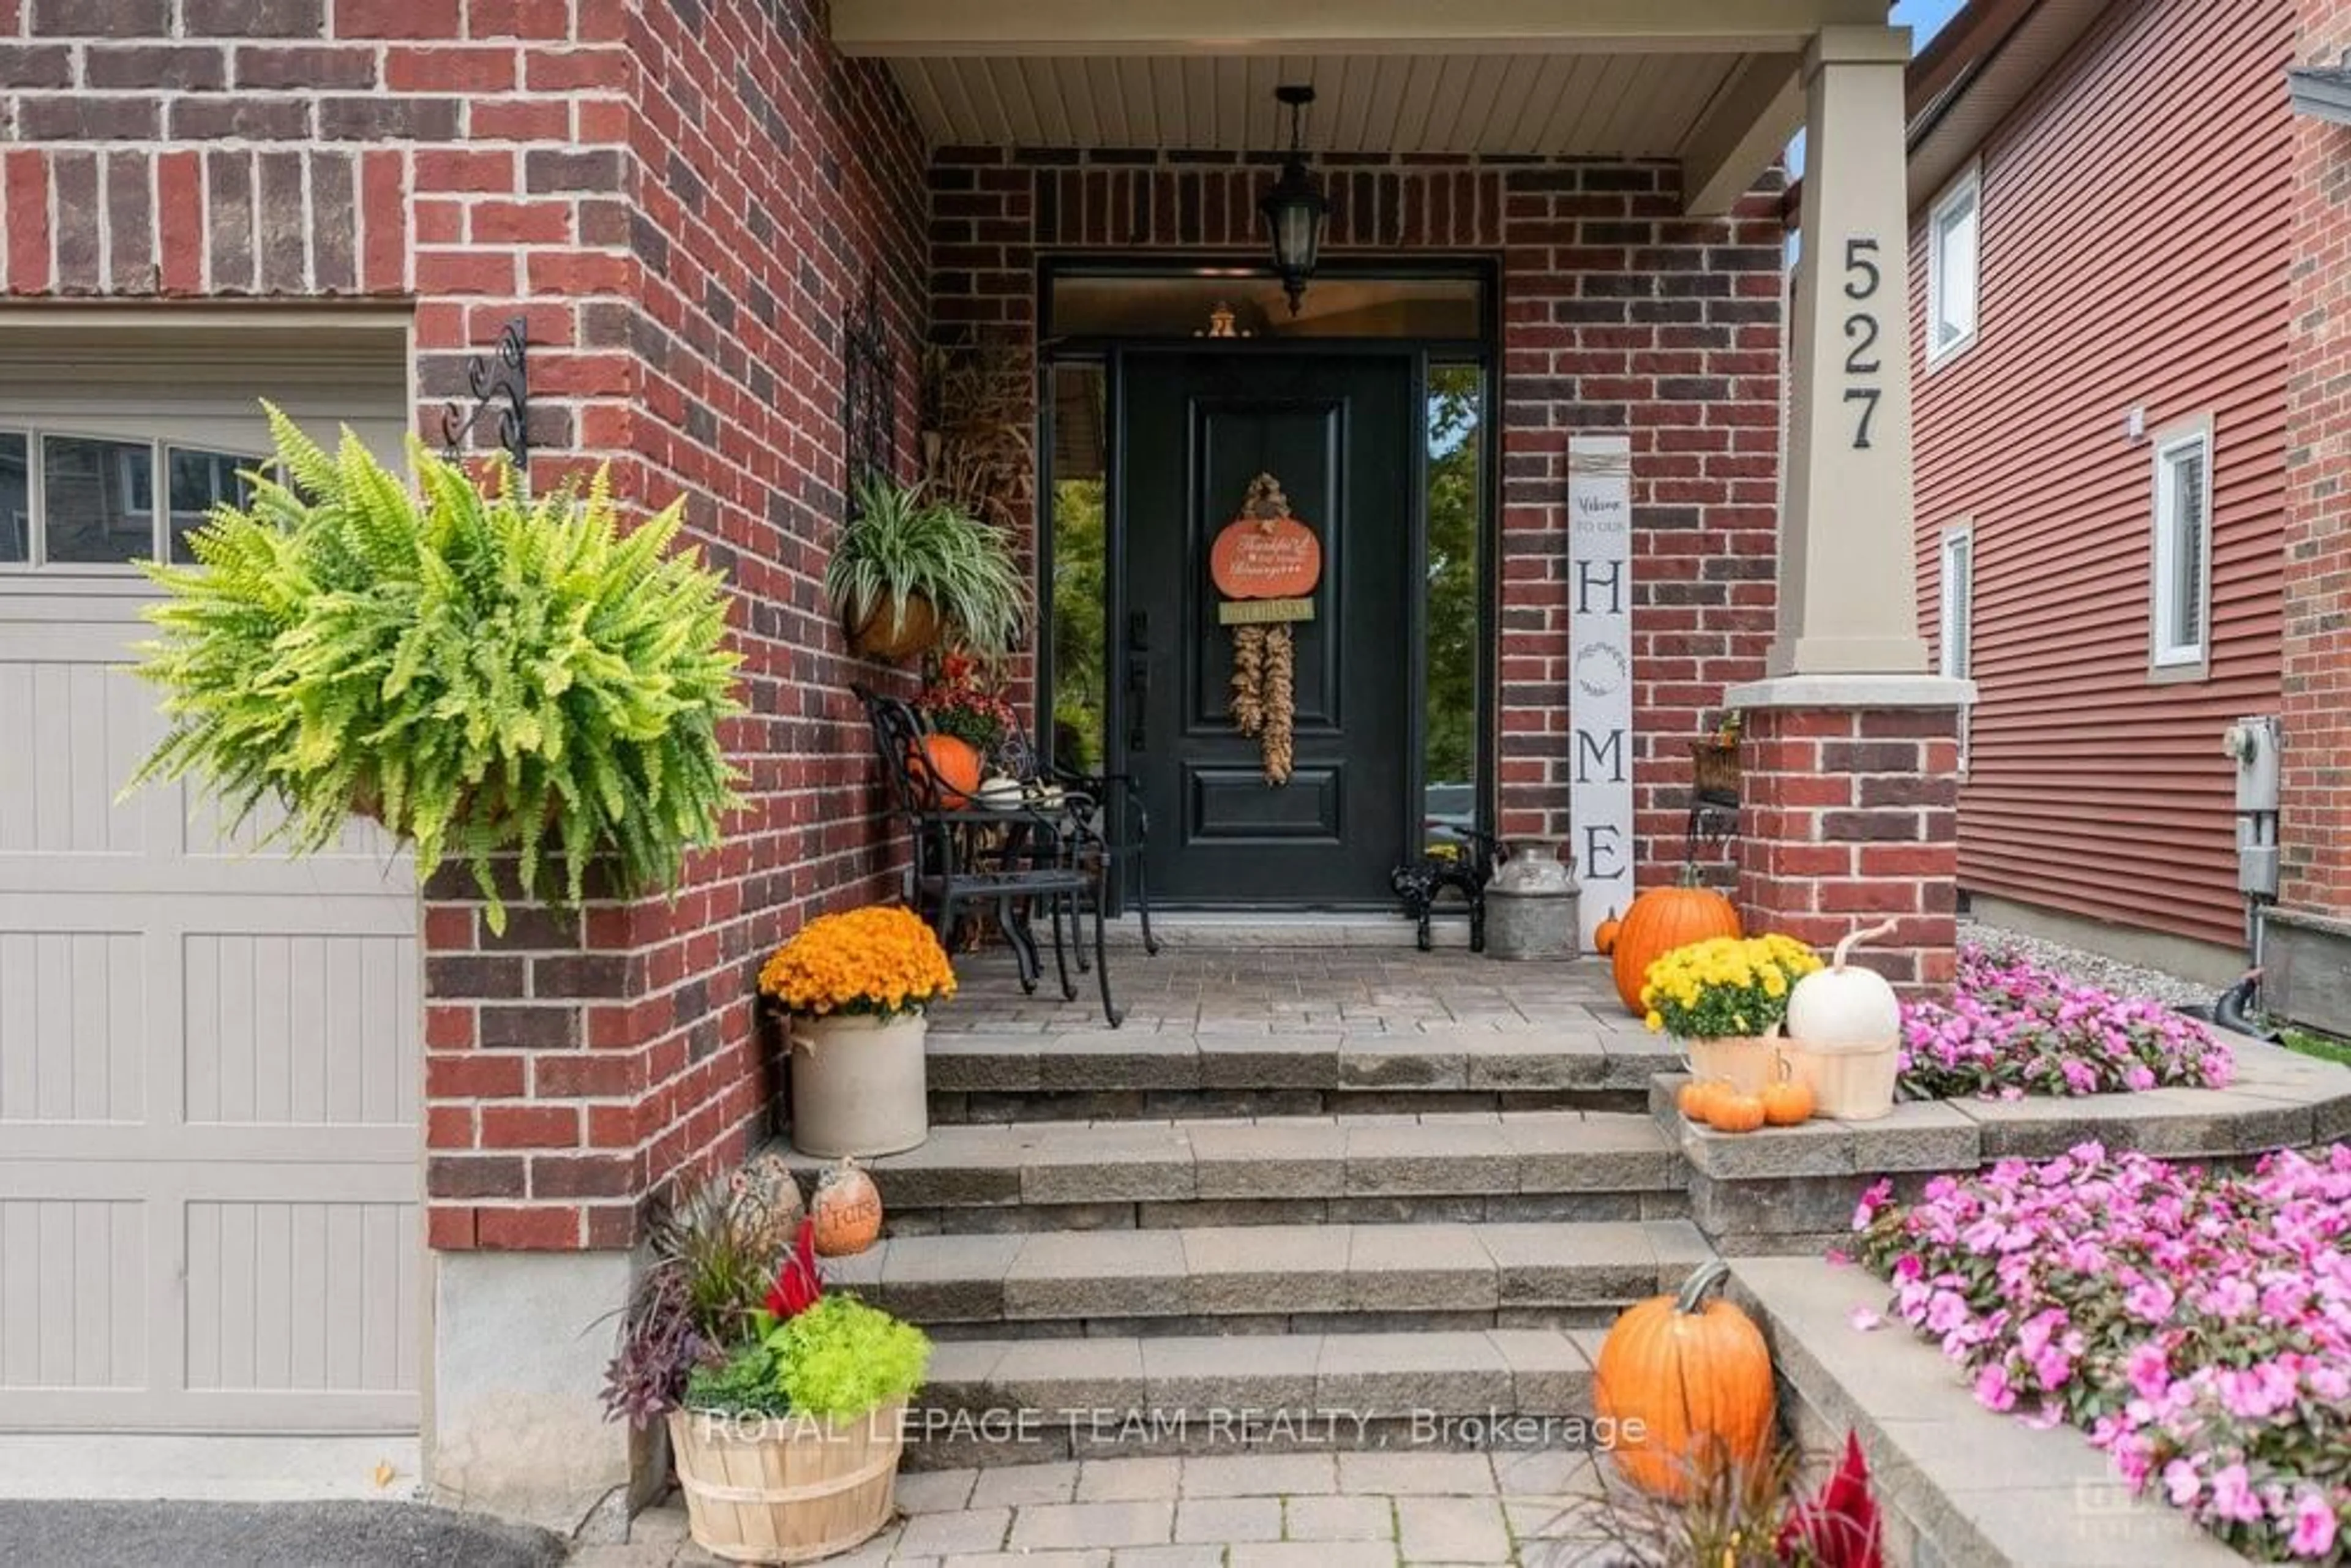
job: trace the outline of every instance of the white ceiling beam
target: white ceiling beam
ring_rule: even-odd
[[[852,56],[1062,56],[1594,52],[1792,53],[1825,25],[1885,25],[1886,0],[832,0],[831,30],[836,45]]]
[[[1757,178],[1786,147],[1804,120],[1801,55],[1759,55],[1749,57],[1729,80],[1692,130],[1682,149],[1682,185],[1686,211],[1692,216],[1727,215]]]

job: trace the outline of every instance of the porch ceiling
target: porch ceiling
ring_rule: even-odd
[[[1575,154],[1667,157],[1678,156],[1697,118],[1754,56],[1692,53],[1623,55],[1515,54],[894,57],[893,70],[927,131],[943,144],[1260,150],[1280,147],[1288,134],[1273,90],[1284,82],[1311,82],[1319,95],[1310,118],[1310,142],[1317,152]]]
[[[1687,199],[1694,213],[1725,212],[1801,124],[1800,57],[1804,44],[1824,26],[1884,26],[1888,0],[833,0],[832,37],[849,55],[886,57],[930,136],[939,144],[1269,150],[1285,134],[1273,89],[1283,82],[1311,81],[1320,95],[1309,131],[1311,147],[1325,152],[1496,153],[1680,159]]]

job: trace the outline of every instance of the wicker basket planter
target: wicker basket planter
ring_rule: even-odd
[[[1778,1080],[1782,1051],[1787,1044],[1775,1034],[1751,1037],[1693,1038],[1683,1041],[1693,1077],[1728,1084],[1742,1094],[1761,1096],[1765,1087]]]
[[[1817,1114],[1840,1121],[1876,1120],[1891,1113],[1898,1068],[1898,1053],[1896,1042],[1845,1044],[1797,1040],[1785,1042],[1784,1052],[1794,1078],[1813,1089]]]
[[[849,1551],[880,1532],[894,1511],[894,1483],[903,1448],[903,1400],[851,1421],[821,1422],[803,1417],[741,1418],[689,1410],[674,1411],[667,1418],[678,1479],[686,1500],[692,1540],[703,1549],[727,1562],[768,1564],[809,1563]]]

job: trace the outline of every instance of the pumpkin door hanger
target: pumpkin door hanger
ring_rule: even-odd
[[[1292,516],[1278,479],[1262,473],[1251,482],[1238,516],[1213,540],[1208,565],[1211,578],[1224,601],[1218,608],[1218,622],[1231,628],[1234,652],[1228,709],[1238,733],[1259,740],[1265,782],[1276,788],[1288,783],[1293,765],[1295,646],[1292,623],[1313,618],[1312,595],[1322,573],[1322,547],[1312,528]]]

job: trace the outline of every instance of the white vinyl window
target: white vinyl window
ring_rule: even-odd
[[[1972,525],[1964,523],[1945,530],[1940,538],[1938,672],[1944,677],[1965,680],[1971,677],[1973,583]],[[1966,770],[1969,750],[1969,710],[1963,709],[1960,716],[1960,770]]]
[[[1959,353],[1973,342],[1978,330],[1981,191],[1980,167],[1971,165],[1932,205],[1928,227],[1928,271],[1926,354],[1930,367]]]
[[[2154,522],[2151,660],[2158,675],[2193,676],[2208,667],[2211,540],[2212,434],[2209,421],[2181,428],[2157,439],[2154,459]]]
[[[192,560],[184,538],[217,503],[242,503],[250,492],[245,472],[262,466],[264,458],[179,445],[162,440],[127,440],[57,431],[0,428],[0,570],[45,568],[70,571],[122,570],[140,559]]]

